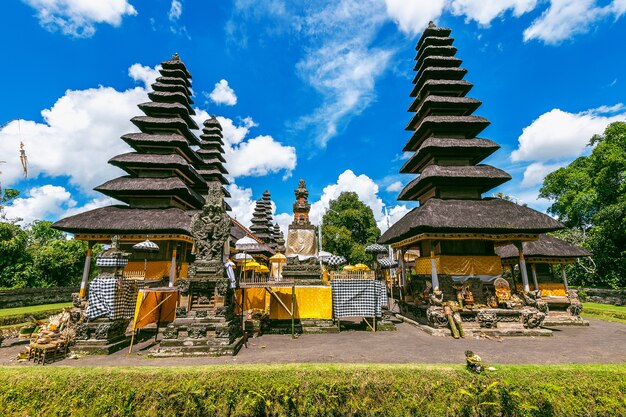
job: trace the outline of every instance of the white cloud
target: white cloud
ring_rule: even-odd
[[[135,63],[129,68],[128,73],[129,76],[136,81],[143,83],[146,89],[150,89],[152,84],[156,81],[156,78],[160,76],[159,69],[161,68],[159,64],[153,68],[148,66],[144,66],[138,63]]]
[[[228,171],[233,177],[246,176],[263,176],[272,173],[276,173],[284,170],[286,179],[296,167],[296,151],[294,147],[283,145],[276,141],[270,136],[266,135],[262,135],[247,140],[236,147],[225,149]]]
[[[138,14],[135,8],[126,0],[22,0],[36,10],[40,25],[50,31],[61,30],[62,33],[75,37],[92,37],[96,30],[95,23],[105,23],[117,27],[121,25],[122,19],[126,15],[130,16]]]
[[[26,197],[19,197],[13,200],[11,204],[5,207],[5,211],[8,218],[18,218],[23,219],[22,224],[26,224],[39,219],[43,219],[51,217],[57,217],[63,213],[66,209],[76,206],[76,201],[72,199],[71,193],[61,186],[45,185],[40,187],[35,187],[26,192]]]
[[[611,5],[603,7],[597,6],[596,0],[551,0],[549,8],[524,31],[524,40],[527,41],[534,39],[540,40],[547,44],[557,44],[571,37],[576,34],[585,33],[600,19],[610,14],[614,11]],[[619,16],[623,11],[617,14]]]
[[[213,102],[219,105],[224,104],[230,106],[234,106],[237,102],[237,97],[233,89],[229,85],[227,80],[223,79],[216,83],[214,89],[208,96]]]
[[[490,24],[495,18],[503,15],[506,11],[511,10],[514,16],[518,17],[525,13],[531,11],[537,6],[538,0],[503,0],[495,1],[473,0],[453,0],[450,4],[451,12],[458,16],[464,15],[470,20],[475,20],[480,24],[485,26]]]
[[[572,159],[582,154],[588,142],[594,134],[602,133],[604,129],[609,123],[626,119],[626,113],[616,114],[611,114],[623,110],[622,104],[614,106],[605,106],[577,113],[570,113],[559,109],[555,109],[543,114],[524,129],[519,139],[518,149],[511,153],[511,161],[543,161]]]
[[[41,112],[44,122],[40,123],[24,120],[11,122],[0,130],[0,155],[14,155],[14,158],[5,157],[7,163],[2,166],[4,184],[10,185],[20,179],[22,170],[19,159],[19,143],[23,140],[28,158],[30,179],[42,176],[56,177],[67,176],[70,184],[78,186],[83,192],[90,192],[93,187],[120,174],[120,170],[108,164],[107,160],[118,154],[127,152],[131,149],[120,139],[121,134],[137,131],[136,127],[129,121],[131,117],[140,114],[136,104],[147,101],[146,90],[138,87],[121,92],[109,87],[101,87],[82,90],[68,90],[52,107]]]
[[[541,162],[534,162],[526,167],[521,184],[522,187],[533,187],[542,184],[544,179],[546,175],[554,171],[559,168],[563,167],[566,164],[545,164]]]
[[[246,176],[261,176],[284,171],[284,177],[288,178],[296,167],[297,159],[295,147],[283,145],[271,136],[267,135],[261,135],[251,138],[247,138],[251,128],[258,126],[249,116],[241,120],[242,125],[237,125],[229,118],[217,116],[222,127],[226,165],[228,171],[231,178]],[[200,125],[205,120],[210,117],[206,110],[196,109],[195,121]]]
[[[403,187],[403,183],[400,181],[396,181],[387,186],[385,190],[388,192],[395,192],[400,191]]]
[[[169,20],[172,21],[177,21],[180,17],[182,14],[182,2],[179,0],[172,0],[170,10],[168,16]]]
[[[430,21],[437,20],[443,12],[447,2],[446,0],[430,0],[426,1],[408,0],[385,0],[388,15],[399,27],[401,31],[412,36],[416,35],[422,32]]]
[[[255,201],[252,197],[252,189],[241,187],[234,183],[227,185],[227,189],[231,195],[227,200],[232,209],[231,215],[246,227],[250,227],[255,205]]]

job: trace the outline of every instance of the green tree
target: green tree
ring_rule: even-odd
[[[345,256],[350,263],[371,262],[374,258],[365,252],[364,248],[369,244],[373,243],[381,236],[371,209],[358,199],[358,195],[354,192],[344,192],[335,200],[330,200],[329,208],[323,216],[322,227],[322,238],[323,248],[332,253]]]
[[[578,158],[569,165],[546,176],[543,186],[540,191],[540,196],[554,201],[548,212],[557,216],[567,226],[574,229],[574,234],[583,234],[582,245],[592,252],[596,267],[595,272],[576,269],[574,284],[603,286],[615,288],[626,287],[626,122],[615,122],[608,126],[603,135],[596,135],[591,140],[588,146],[595,146],[590,155]]]
[[[76,285],[80,282],[86,250],[86,242],[73,240],[67,240],[65,235],[61,232],[51,228],[51,221],[35,221],[29,227],[23,228],[16,224],[0,222],[0,288],[32,288]]]

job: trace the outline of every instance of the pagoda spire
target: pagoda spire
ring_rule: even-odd
[[[291,225],[310,226],[309,215],[311,205],[308,201],[308,191],[304,179],[300,179],[297,189],[294,192],[295,198],[296,200],[293,205],[294,219]]]
[[[153,91],[148,94],[150,101],[138,105],[145,115],[133,117],[131,121],[140,129],[141,133],[132,133],[121,136],[135,151],[113,157],[109,163],[126,171],[128,175],[107,182],[95,188],[95,190],[124,202],[133,207],[176,207],[184,209],[198,209],[203,206],[207,187],[206,179],[196,170],[195,166],[203,162],[190,147],[194,145],[201,145],[200,141],[190,130],[199,128],[191,117],[195,113],[191,106],[191,75],[179,56],[175,54],[171,59],[161,63],[160,75],[152,85]]]
[[[482,102],[465,96],[472,89],[472,84],[463,79],[467,71],[460,67],[462,62],[456,55],[457,48],[453,46],[454,39],[450,37],[451,29],[438,27],[431,21],[416,45],[415,69],[417,74],[413,81],[414,86],[410,95],[414,100],[408,110],[415,113],[405,129],[414,132],[404,147],[404,152],[414,152],[413,156],[405,163],[399,172],[420,175],[405,186],[397,199],[401,200],[418,201],[423,205],[429,198],[479,200],[485,192],[511,179],[509,174],[492,166],[479,164],[484,159],[500,148],[495,142],[475,137],[490,124],[488,120],[472,114]]]
[[[274,231],[271,202],[271,195],[267,189],[263,194],[263,196],[256,203],[252,219],[252,225],[250,229],[253,233],[265,243],[269,244],[275,250],[276,242],[274,236]]]
[[[225,162],[223,144],[224,146],[223,138],[222,127],[215,115],[211,117],[203,122],[202,134],[200,136],[200,147],[196,152],[201,161],[200,163],[195,163],[194,166],[207,183],[220,183],[222,191],[225,197],[230,197],[230,193],[224,187],[230,183],[225,176],[228,172],[224,165]],[[230,206],[226,209],[230,210]]]

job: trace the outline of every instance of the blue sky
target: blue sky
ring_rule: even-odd
[[[549,203],[535,198],[544,175],[589,151],[584,144],[612,121],[626,119],[626,108],[621,104],[626,94],[625,0],[507,0],[493,3],[476,0],[341,0],[316,2],[271,0],[202,1],[196,0],[13,0],[3,2],[4,11],[0,17],[0,36],[4,39],[3,94],[0,108],[0,165],[2,185],[20,189],[23,197],[4,209],[9,217],[54,219],[114,202],[90,190],[122,172],[105,163],[111,156],[128,151],[119,135],[136,130],[128,119],[141,114],[136,105],[147,100],[147,87],[156,74],[155,66],[178,51],[191,73],[199,119],[216,113],[224,125],[234,215],[248,225],[254,202],[268,188],[276,204],[276,218],[284,228],[289,222],[294,190],[300,177],[308,182],[314,222],[340,191],[353,190],[371,207],[382,228],[386,225],[383,206],[390,210],[392,223],[414,206],[395,199],[399,191],[413,176],[397,174],[405,159],[400,150],[411,134],[403,130],[410,118],[409,107],[415,42],[430,19],[451,29],[469,81],[476,85],[469,95],[484,102],[475,114],[488,118],[492,123],[480,136],[496,141],[503,147],[486,162],[508,171],[514,178],[498,189],[542,211]],[[19,141],[24,142],[29,160],[29,178],[23,179],[19,162]]]

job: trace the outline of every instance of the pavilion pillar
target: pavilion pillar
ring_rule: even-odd
[[[519,261],[520,269],[524,291],[525,292],[529,292],[530,290],[527,271],[526,266],[525,258],[524,257],[523,244],[519,241],[516,245],[518,249],[519,253]]]
[[[88,246],[86,254],[85,262],[83,272],[81,284],[79,292],[79,296],[83,299],[86,295],[87,282],[89,277],[91,264],[92,250],[92,246],[93,246],[92,242],[88,242]]]
[[[434,248],[433,249],[431,245],[430,255],[431,261],[431,277],[433,289],[433,291],[435,291],[439,290],[439,284],[437,272],[436,267],[436,262]]]
[[[534,290],[538,292],[539,288],[536,270],[536,265],[535,263],[531,263],[531,269],[534,285]]]
[[[177,248],[175,245],[172,252],[171,267],[170,266],[169,280],[169,287],[174,287],[174,283],[176,279],[176,262]]]
[[[567,280],[565,268],[565,264],[561,264],[561,271],[562,277],[566,292],[570,291],[569,290],[569,288]]]

